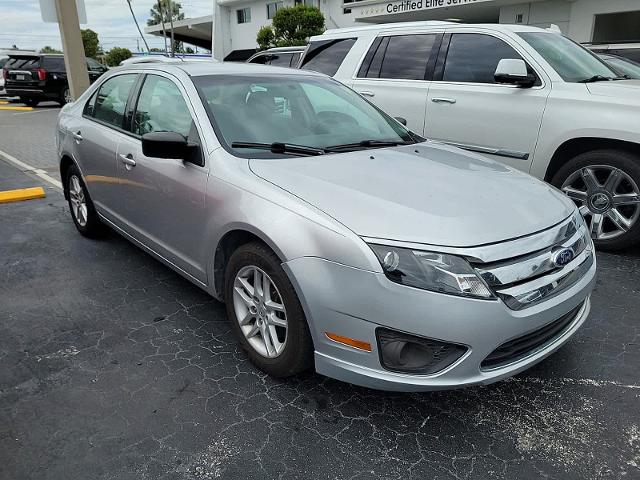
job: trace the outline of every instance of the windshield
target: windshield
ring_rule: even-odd
[[[323,149],[340,145],[365,143],[369,149],[378,142],[398,143],[415,142],[416,138],[408,130],[348,88],[329,78],[287,75],[245,76],[228,76],[217,75],[197,77],[193,79],[203,101],[207,105],[210,119],[226,149],[238,156],[256,158],[281,158],[284,154],[249,146],[231,147],[235,143],[250,143],[270,145],[275,143]]]
[[[623,58],[612,56],[604,56],[603,59],[620,74],[628,77],[634,79],[640,79],[640,64],[630,60]]]
[[[566,82],[582,82],[595,77],[615,78],[619,75],[615,72],[594,54],[571,40],[559,34],[550,32],[522,32],[518,34],[537,51]]]

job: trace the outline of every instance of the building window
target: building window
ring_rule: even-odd
[[[278,2],[267,3],[267,19],[273,19],[274,15],[275,16],[276,11],[283,7],[283,2],[280,1]]]
[[[319,8],[319,0],[295,0],[294,3],[296,5],[303,4],[310,7],[314,7]]]
[[[243,8],[245,9],[241,9],[237,10],[237,20],[238,24],[246,23],[250,23],[251,21],[251,9],[249,8]]]
[[[516,23],[519,24],[523,23],[523,14],[521,13],[516,15]]]
[[[350,8],[343,8],[343,14],[348,14],[352,13],[352,9]],[[343,0],[343,4],[352,3],[356,0]]]

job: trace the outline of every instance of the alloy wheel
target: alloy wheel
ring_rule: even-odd
[[[287,338],[288,325],[286,311],[283,300],[275,284],[269,275],[257,266],[250,265],[242,268],[237,274],[234,281],[233,300],[235,316],[245,337],[254,350],[264,357],[271,358],[278,357],[284,350]]]
[[[65,104],[70,103],[74,100],[73,99],[70,93],[70,89],[69,88],[65,88],[63,92],[63,96],[65,103]]]
[[[640,190],[634,180],[622,170],[608,165],[592,165],[580,169],[572,173],[562,185],[561,190],[577,204],[589,227],[593,240],[610,240],[625,234],[635,225],[640,216]]]
[[[80,180],[76,175],[71,175],[69,182],[69,195],[72,212],[76,221],[81,227],[85,227],[87,223],[88,213],[84,192]]]

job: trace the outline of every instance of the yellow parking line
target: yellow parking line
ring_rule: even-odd
[[[12,106],[6,107],[8,106],[0,106],[0,110],[4,110],[23,111],[29,111],[33,110],[33,107],[26,107]]]
[[[41,198],[45,198],[45,190],[41,187],[32,187],[34,188],[29,188],[5,191],[0,191],[0,203],[5,203],[21,201],[34,199]]]

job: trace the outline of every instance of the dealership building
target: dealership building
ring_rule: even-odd
[[[210,49],[213,41],[213,54],[215,58],[241,60],[246,58],[257,49],[256,36],[260,28],[271,23],[271,19],[279,8],[300,3],[318,7],[324,15],[326,28],[331,29],[369,23],[382,23],[425,20],[445,20],[467,23],[499,23],[520,24],[544,27],[557,25],[565,35],[580,43],[630,43],[640,42],[640,0],[534,0],[526,2],[518,0],[279,0],[213,0],[212,15],[174,22],[174,34],[176,39]],[[147,33],[162,35],[162,27],[156,26],[145,29]],[[169,35],[169,26],[165,26]]]

